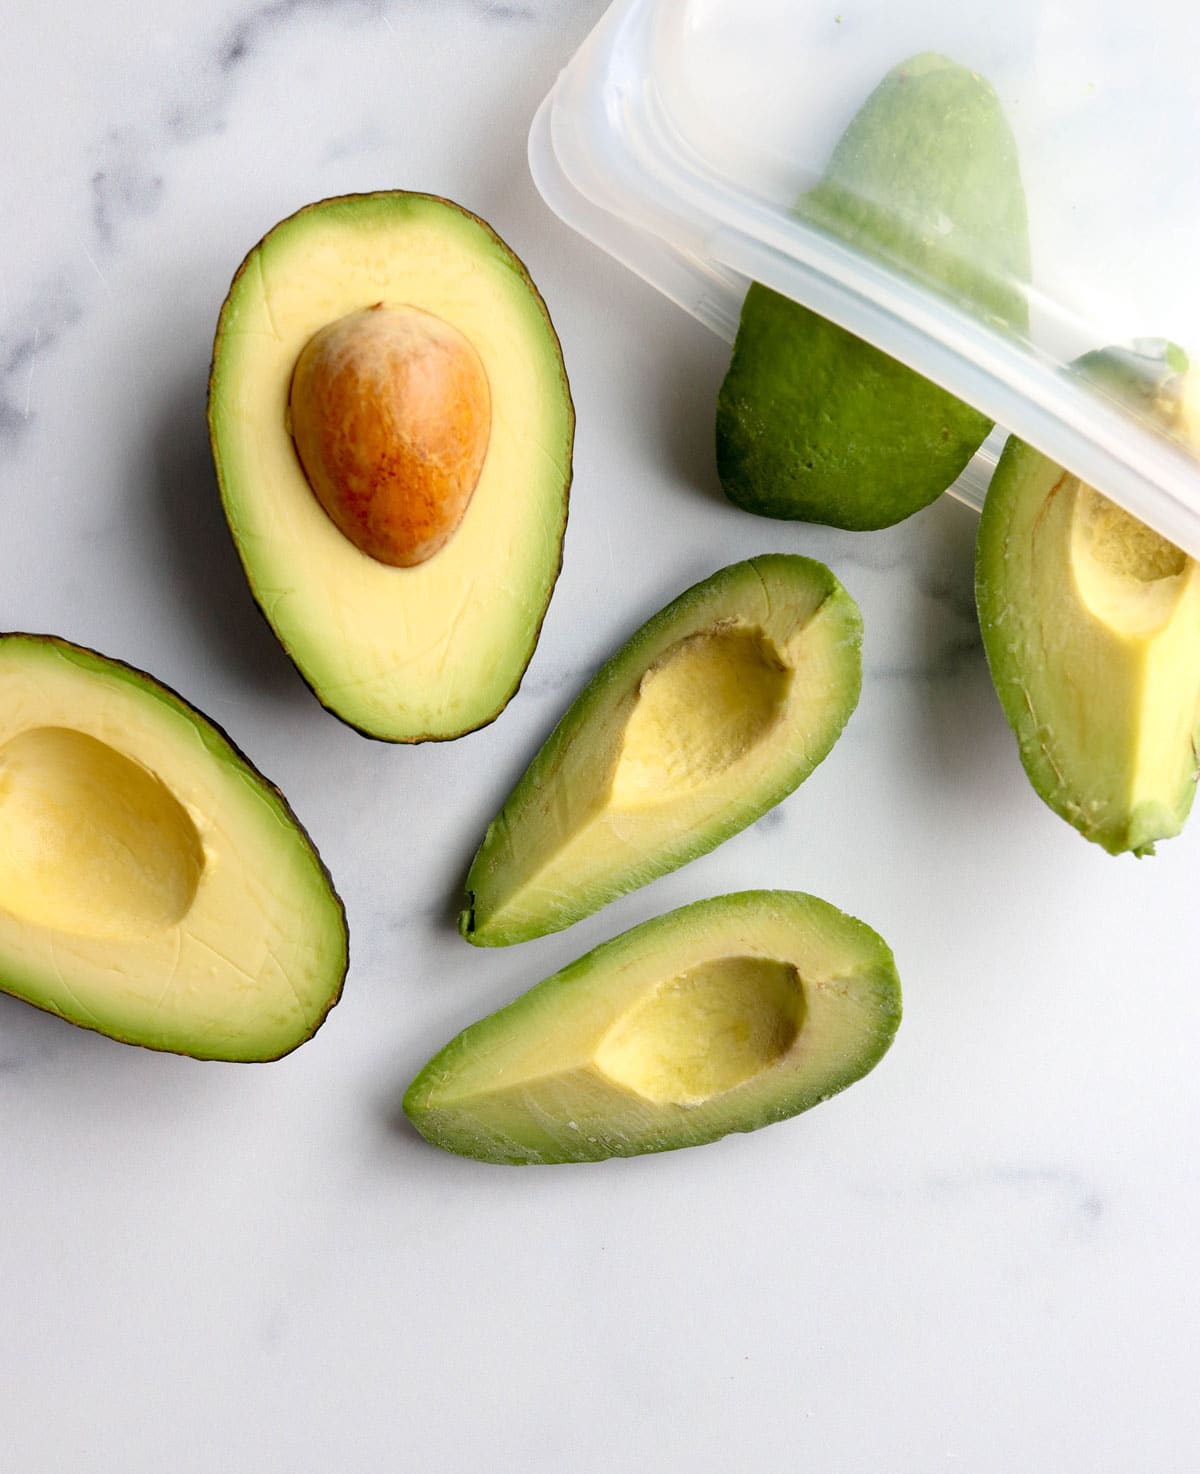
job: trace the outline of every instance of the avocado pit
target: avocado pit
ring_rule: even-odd
[[[434,314],[409,306],[379,304],[344,316],[316,332],[301,350],[292,378],[289,399],[291,432],[299,460],[315,497],[342,534],[364,553],[389,566],[413,567],[433,556],[457,530],[479,481],[491,433],[491,394],[486,372],[477,350],[460,330]]]

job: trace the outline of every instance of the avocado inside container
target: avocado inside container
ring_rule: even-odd
[[[1186,0],[1149,0],[1132,12],[1124,0],[1016,0],[999,10],[991,0],[910,0],[903,7],[881,0],[617,0],[562,74],[536,117],[530,137],[530,163],[537,186],[556,213],[730,342],[749,281],[764,283],[867,341],[993,419],[1196,557],[1200,557],[1200,462],[1145,401],[1074,367],[1080,357],[1115,344],[1160,359],[1169,341],[1200,365],[1200,192],[1196,188],[1200,109],[1193,59],[1200,53],[1200,10]],[[821,180],[840,137],[883,78],[905,61],[933,52],[977,74],[994,92],[1015,138],[1027,209],[1032,263],[1029,281],[1009,283],[1028,303],[1028,327],[999,320],[980,303],[940,290],[916,270],[798,207]],[[950,490],[979,507],[1005,433],[997,429]],[[949,228],[944,218],[904,219],[896,227],[935,240]]]

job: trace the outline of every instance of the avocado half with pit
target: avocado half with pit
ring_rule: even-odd
[[[449,201],[422,194],[391,192],[324,200],[283,221],[254,247],[239,270],[220,314],[208,399],[210,434],[224,508],[253,594],[296,667],[326,707],[368,736],[400,742],[453,738],[493,720],[512,696],[531,657],[559,570],[571,472],[574,418],[560,347],[542,299],[519,260],[484,222]]]
[[[1200,564],[1096,490],[1016,437],[1009,437],[983,507],[977,542],[976,593],[983,642],[995,686],[1030,782],[1051,809],[1110,854],[1151,855],[1157,841],[1179,833],[1193,804],[1200,753]],[[1200,428],[1189,424],[1189,395],[1196,384],[1178,350],[1168,348],[1158,360],[1120,350],[1087,356],[1078,371],[1110,392],[1124,388],[1126,401],[1163,421],[1165,428],[1187,440]]]
[[[715,848],[790,794],[828,754],[857,703],[861,686],[861,618],[856,604],[826,565],[796,555],[764,555],[720,570],[657,613],[604,665],[562,718],[487,831],[467,877],[467,904],[459,922],[464,937],[478,945],[506,945],[562,929],[623,894]]]
[[[663,1151],[709,1142],[732,1132],[750,1131],[810,1109],[868,1073],[886,1052],[901,1020],[901,991],[891,951],[874,931],[823,901],[795,892],[757,890],[702,901],[650,921],[598,947],[500,1011],[466,1029],[430,1060],[406,1092],[403,1109],[422,1136],[448,1151],[500,1164],[550,1164]]]
[[[720,390],[716,420],[717,467],[725,494],[734,504],[757,514],[866,530],[891,526],[931,502],[956,480],[993,426],[987,416],[852,333],[757,282],[745,297],[730,367]],[[936,53],[924,53],[893,68],[862,106],[837,144],[823,178],[796,206],[797,217],[968,313],[987,327],[1023,335],[1029,326],[1025,289],[1030,269],[1027,216],[1015,141],[995,91],[981,75]]]
[[[118,1040],[206,1059],[253,1061],[279,1058],[312,1036],[339,997],[347,965],[347,934],[343,907],[311,842],[283,798],[215,726],[172,691],[140,671],[52,636],[0,634],[0,990]]]

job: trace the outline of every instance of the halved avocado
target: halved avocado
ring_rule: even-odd
[[[746,295],[731,363],[717,404],[716,437],[718,473],[729,501],[753,513],[860,529],[889,527],[931,502],[957,478],[992,428],[991,419],[868,343],[757,282]],[[993,326],[1024,334],[1029,318],[1023,285],[1029,277],[1028,227],[1016,145],[995,91],[981,75],[932,52],[908,59],[888,73],[843,133],[822,180],[797,205],[797,215]]]
[[[459,926],[469,942],[503,946],[567,927],[615,898],[713,849],[790,794],[829,752],[857,703],[861,685],[861,618],[856,604],[825,565],[797,555],[765,555],[725,568],[687,591],[648,621],[601,669],[568,710],[488,829],[467,877],[468,898]]]
[[[982,513],[977,543],[976,592],[983,641],[995,685],[1034,789],[1057,814],[1110,853],[1152,854],[1156,841],[1179,833],[1193,803],[1200,750],[1200,564],[1094,489],[1015,437],[1010,437],[995,472]],[[1169,352],[1152,375],[1146,355],[1088,355],[1080,371],[1111,391],[1125,386],[1125,399],[1166,416],[1170,428],[1187,413],[1187,400],[1177,349]]]
[[[872,929],[813,896],[783,891],[751,891],[697,902],[639,926],[602,945],[456,1037],[426,1065],[406,1092],[403,1109],[423,1137],[449,1151],[496,1163],[521,1164],[585,1161],[683,1148],[785,1119],[820,1103],[865,1075],[887,1051],[901,1019],[900,986],[891,951]]]
[[[339,997],[347,965],[347,934],[343,907],[311,842],[283,798],[215,726],[172,691],[140,671],[49,635],[0,635],[0,989],[113,1039],[207,1059],[253,1061],[279,1058],[311,1037]]]
[[[513,694],[532,654],[561,563],[575,422],[560,347],[544,303],[518,259],[484,222],[449,201],[421,194],[389,192],[324,200],[279,223],[245,258],[223,307],[216,335],[208,404],[211,440],[225,511],[254,596],[299,671],[326,707],[368,736],[400,742],[453,738],[495,719]],[[429,441],[414,458],[414,439]]]

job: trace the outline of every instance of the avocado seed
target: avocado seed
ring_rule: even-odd
[[[478,482],[487,451],[491,425],[490,387],[480,355],[460,330],[435,315],[410,306],[379,305],[348,314],[319,330],[302,349],[293,374],[289,403],[292,436],[304,473],[316,498],[339,530],[361,551],[391,566],[415,566],[437,553],[459,526]]]

